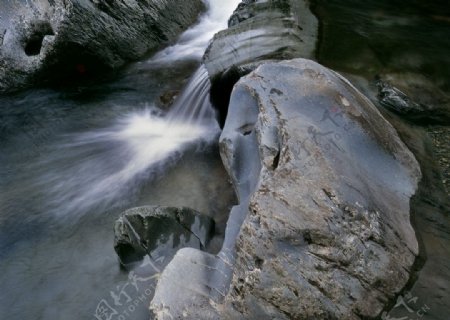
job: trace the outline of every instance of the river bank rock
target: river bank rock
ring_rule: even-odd
[[[219,109],[221,116],[221,122],[223,125],[232,88],[239,78],[253,70],[264,61],[273,61],[297,58],[313,58],[318,36],[318,20],[309,9],[309,1],[287,0],[244,0],[238,7],[229,20],[229,28],[216,34],[206,51],[203,60],[212,81],[211,94],[213,104]]]
[[[128,1],[108,0],[41,0],[37,1],[0,1],[0,91],[11,90],[27,85],[44,82],[53,79],[68,79],[84,77],[122,66],[125,62],[138,59],[151,50],[158,48],[161,44],[172,40],[196,20],[199,14],[204,8],[204,3],[200,0],[185,1],[181,0],[148,0],[142,1],[132,0]]]
[[[146,254],[171,258],[181,248],[186,247],[190,247],[198,249],[204,249],[214,232],[214,221],[209,217],[189,208],[164,207],[154,206],[146,206],[126,210],[116,222],[114,229],[115,233],[114,248],[119,257],[121,263],[125,265],[141,260]]]
[[[151,307],[158,319],[186,318],[233,319],[362,319],[379,317],[410,279],[418,251],[418,244],[410,221],[409,202],[417,187],[421,174],[415,158],[402,142],[393,128],[381,115],[373,104],[340,75],[312,61],[297,59],[289,61],[263,64],[236,84],[231,97],[229,113],[220,140],[222,158],[237,192],[239,203],[230,213],[224,244],[220,253],[215,256],[189,248],[180,250],[164,271],[158,284]],[[186,269],[195,276],[192,281],[179,278]],[[174,284],[172,279],[177,279],[176,299],[169,297]]]

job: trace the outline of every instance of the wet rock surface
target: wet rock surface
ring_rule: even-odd
[[[264,64],[238,82],[233,91],[229,112],[221,138],[221,154],[239,198],[239,204],[231,210],[222,251],[215,256],[191,249],[180,250],[162,274],[151,307],[158,319],[182,318],[235,319],[275,318],[280,319],[356,319],[378,317],[410,280],[418,252],[418,244],[410,222],[409,207],[410,197],[415,193],[421,174],[415,158],[401,141],[393,127],[382,117],[373,104],[340,75],[309,60],[298,60]],[[193,281],[179,279],[183,269],[196,276]],[[177,297],[170,297],[173,279],[177,279]]]
[[[450,195],[450,126],[434,126],[427,129],[431,138],[435,151],[435,156],[441,169],[442,182],[445,188],[447,195]]]
[[[448,278],[448,265],[450,265],[450,251],[448,246],[450,225],[449,214],[449,186],[450,168],[448,159],[449,151],[449,130],[444,117],[437,117],[437,110],[445,111],[448,106],[448,101],[444,93],[440,90],[429,80],[422,76],[415,74],[391,74],[382,76],[395,88],[401,88],[401,92],[405,95],[410,103],[424,105],[428,109],[413,115],[401,113],[382,105],[379,99],[379,89],[373,80],[349,74],[345,74],[378,108],[383,115],[395,128],[404,142],[413,153],[420,165],[423,176],[416,193],[411,202],[411,220],[415,228],[417,237],[419,241],[420,255],[416,264],[418,272],[417,277],[413,279],[402,294],[397,299],[391,310],[387,311],[385,318],[403,318],[408,316],[426,319],[434,319],[445,320],[450,311],[450,307],[447,303],[450,291],[450,284]]]
[[[187,247],[192,247],[198,249],[204,249],[214,233],[214,220],[194,210],[187,208],[148,206],[126,210],[116,222],[114,229],[115,233],[114,248],[122,264],[125,265],[142,260],[145,255],[163,257],[168,261],[180,248]]]
[[[415,316],[425,319],[445,320],[450,311],[448,300],[450,292],[450,283],[448,278],[450,250],[448,244],[450,240],[450,223],[449,214],[450,210],[449,173],[448,157],[449,153],[448,141],[450,130],[444,126],[412,126],[400,116],[390,114],[386,114],[389,120],[395,127],[405,142],[414,154],[420,163],[423,176],[416,194],[411,201],[412,219],[419,240],[420,250],[419,264],[420,272],[408,288],[398,299],[389,314],[390,318],[401,318],[407,316]]]
[[[266,1],[255,0],[241,2],[229,21],[229,28],[216,34],[204,57],[205,64],[212,79],[233,66],[242,66],[246,64],[254,64],[260,61],[273,59],[277,60],[298,57],[313,57],[317,35],[318,22],[310,12],[306,1],[275,0]]]
[[[139,58],[151,50],[158,48],[161,44],[172,40],[197,19],[204,6],[201,0],[184,1],[174,0],[119,1],[115,0],[75,0],[65,1],[42,0],[38,1],[1,1],[0,6],[0,91],[16,89],[26,85],[37,84],[53,79],[69,80],[89,76],[122,66],[125,62]]]
[[[238,7],[229,20],[229,28],[218,33],[214,37],[204,56],[204,62],[212,81],[211,95],[213,103],[220,111],[222,125],[225,119],[230,95],[234,84],[244,75],[255,69],[259,64],[265,61],[298,58],[313,58],[318,34],[318,22],[315,16],[310,11],[308,1],[281,0],[244,0]]]

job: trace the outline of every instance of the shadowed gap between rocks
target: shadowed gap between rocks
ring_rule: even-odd
[[[51,24],[47,21],[36,21],[31,23],[30,30],[30,34],[23,40],[24,44],[24,50],[27,56],[34,56],[40,54],[43,42],[45,36],[53,36],[54,32]]]

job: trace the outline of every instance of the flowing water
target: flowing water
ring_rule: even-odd
[[[123,210],[134,206],[150,204],[189,206],[216,218],[219,243],[228,212],[234,196],[221,163],[215,141],[219,132],[208,98],[209,82],[199,61],[213,33],[226,27],[226,21],[240,0],[208,0],[208,9],[197,24],[182,34],[177,42],[148,59],[134,64],[115,77],[95,84],[62,89],[34,89],[0,98],[0,319],[95,319],[103,311],[113,319],[148,319],[147,307],[152,288],[155,265],[150,260],[131,272],[120,269],[113,248],[113,222]],[[432,96],[449,90],[450,68],[449,53],[450,15],[447,1],[351,0],[315,0],[315,11],[322,20],[320,45],[317,53],[319,62],[351,76],[357,85],[373,98],[372,79],[378,74],[424,89]],[[449,291],[450,239],[447,207],[448,195],[440,182],[442,171],[433,154],[445,155],[430,136],[430,132],[438,132],[436,139],[442,141],[441,127],[413,125],[394,115],[385,112],[421,162],[425,178],[420,192],[413,202],[414,220],[427,259],[415,285],[411,288],[413,297],[417,297],[415,308],[430,307],[425,316],[412,315],[408,309],[395,308],[392,318],[425,319],[447,319]],[[167,94],[178,97],[169,111],[160,100]]]
[[[0,177],[0,319],[94,319],[106,310],[113,319],[148,319],[148,305],[151,292],[145,292],[155,282],[150,278],[157,268],[148,271],[153,262],[132,271],[121,270],[113,248],[113,223],[120,213],[130,207],[149,204],[160,205],[188,206],[212,216],[217,221],[215,245],[210,250],[218,249],[229,209],[235,198],[219,157],[217,139],[220,132],[209,98],[209,81],[205,68],[198,64],[212,34],[226,27],[228,17],[240,1],[209,0],[207,11],[194,26],[181,35],[178,42],[146,60],[134,64],[112,79],[107,79],[101,83],[62,89],[33,89],[16,94],[0,97]],[[168,92],[178,96],[169,111],[161,98]]]
[[[184,33],[176,44],[165,49],[158,53],[151,59],[146,62],[147,64],[162,63],[164,64],[171,63],[180,59],[192,59],[199,60],[203,55],[207,45],[217,31],[222,30],[227,28],[227,22],[232,13],[237,7],[240,1],[232,0],[222,1],[224,0],[209,0],[207,3],[208,11],[200,20],[199,24],[191,28]]]

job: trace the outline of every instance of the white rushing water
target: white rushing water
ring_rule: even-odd
[[[109,127],[66,137],[65,142],[57,146],[57,155],[51,159],[59,158],[58,162],[65,162],[69,158],[82,160],[71,165],[67,165],[46,175],[41,188],[47,192],[46,198],[51,200],[51,211],[62,214],[84,213],[94,208],[104,210],[113,207],[121,198],[139,188],[139,184],[150,174],[163,171],[165,167],[170,166],[186,149],[210,142],[216,139],[220,130],[215,119],[215,113],[209,101],[210,82],[205,68],[201,65],[172,106],[168,114],[164,116],[154,107],[134,111],[124,115]],[[215,33],[227,27],[227,21],[240,0],[227,1],[209,0],[208,11],[201,17],[200,22],[184,33],[176,44],[160,52],[147,62],[160,65],[174,60],[187,59],[200,59],[209,41]],[[47,167],[52,165],[46,162]]]
[[[107,127],[65,137],[64,142],[58,144],[53,152],[54,155],[47,158],[50,162],[61,163],[71,163],[71,165],[60,166],[45,162],[42,167],[54,167],[55,169],[47,173],[40,182],[42,190],[46,190],[47,194],[46,198],[51,200],[50,210],[60,215],[82,214],[92,209],[103,210],[114,207],[124,197],[130,196],[149,175],[159,174],[176,162],[185,150],[210,143],[216,139],[220,130],[215,116],[215,112],[209,101],[210,82],[206,70],[202,65],[193,76],[168,113],[164,115],[154,106],[127,113],[120,117],[111,125]],[[73,159],[80,159],[75,163]]]
[[[234,201],[234,192],[226,181],[227,175],[219,158],[216,142],[220,131],[209,101],[209,80],[205,68],[199,67],[168,113],[154,106],[162,93],[178,87],[170,82],[184,81],[188,69],[193,68],[192,57],[198,62],[212,34],[225,27],[228,16],[239,1],[223,1],[211,0],[209,10],[201,18],[198,24],[182,35],[179,42],[159,55],[157,59],[129,68],[131,72],[109,82],[65,90],[50,90],[32,89],[13,98],[2,97],[1,131],[8,134],[0,140],[0,280],[2,287],[0,294],[0,319],[63,319],[67,320],[94,319],[103,301],[119,312],[111,318],[150,319],[148,308],[150,296],[146,292],[152,282],[138,282],[135,289],[132,277],[147,275],[154,270],[125,272],[119,268],[113,245],[114,234],[112,230],[115,220],[124,209],[148,204],[182,206],[188,206],[210,215],[217,223],[218,228],[223,228],[230,204]],[[131,313],[122,292],[134,299],[142,299]],[[123,305],[119,305],[114,294],[119,294]]]

